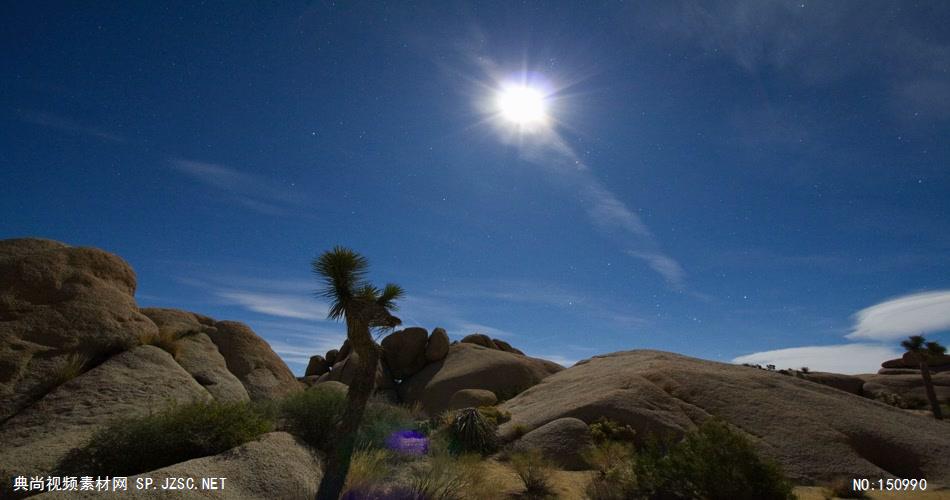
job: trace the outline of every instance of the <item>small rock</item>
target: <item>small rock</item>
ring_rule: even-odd
[[[463,343],[467,343],[479,345],[488,348],[497,350],[497,347],[491,339],[491,338],[486,335],[477,333],[473,333],[464,337],[460,342]]]
[[[567,470],[585,470],[589,467],[582,454],[592,443],[588,425],[580,419],[569,417],[554,420],[529,432],[516,442],[513,447],[514,451],[538,450],[547,459]]]
[[[450,399],[447,409],[454,410],[473,407],[476,408],[483,406],[494,406],[497,402],[497,397],[492,391],[481,389],[463,389],[454,393]]]

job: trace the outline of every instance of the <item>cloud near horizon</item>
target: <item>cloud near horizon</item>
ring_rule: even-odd
[[[912,335],[923,335],[950,329],[950,289],[901,296],[861,310],[854,315],[855,323],[853,330],[845,338],[859,340],[891,341]]]
[[[825,346],[808,346],[773,350],[755,353],[734,358],[732,363],[747,363],[765,365],[771,364],[780,369],[788,368],[797,369],[805,366],[814,371],[822,371],[849,374],[875,373],[884,360],[900,357],[901,353],[898,349],[884,345],[856,343]]]
[[[883,361],[900,357],[904,352],[896,347],[896,340],[912,335],[934,333],[950,329],[950,290],[940,290],[902,296],[876,304],[861,310],[853,315],[854,321],[852,332],[846,335],[845,339],[861,341],[856,343],[825,346],[806,346],[780,349],[754,353],[733,358],[733,363],[773,364],[780,368],[796,368],[807,366],[814,370],[844,373],[875,373]]]

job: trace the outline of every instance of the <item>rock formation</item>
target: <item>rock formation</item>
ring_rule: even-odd
[[[513,438],[515,428],[522,425],[531,431],[560,418],[573,417],[590,424],[603,416],[634,427],[640,440],[651,434],[679,436],[707,418],[722,418],[751,439],[761,454],[779,462],[792,479],[805,484],[842,477],[925,477],[932,483],[950,483],[950,435],[947,424],[799,378],[746,367],[696,359],[665,352],[642,350],[601,355],[554,374],[500,406],[513,417],[499,429],[502,437]]]

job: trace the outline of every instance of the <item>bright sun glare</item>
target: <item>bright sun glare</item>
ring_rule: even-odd
[[[546,108],[545,97],[539,90],[525,86],[509,86],[500,90],[497,97],[497,105],[502,117],[511,122],[520,126],[529,126],[543,123],[546,118]]]

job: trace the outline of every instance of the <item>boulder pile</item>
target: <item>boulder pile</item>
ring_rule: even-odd
[[[480,334],[469,335],[457,342],[451,343],[445,329],[436,327],[431,333],[420,327],[410,327],[394,332],[383,338],[379,346],[381,354],[377,370],[376,393],[389,400],[410,404],[419,403],[423,409],[431,414],[467,406],[485,406],[510,397],[536,384],[545,377],[564,369],[560,365],[546,360],[528,357],[506,342]],[[352,381],[359,358],[350,348],[347,340],[340,349],[311,357],[302,381],[311,386],[334,381],[349,385]]]
[[[244,324],[171,309],[139,308],[134,297],[137,278],[129,265],[117,256],[95,248],[79,248],[53,241],[37,239],[0,240],[0,444],[0,470],[37,474],[49,473],[70,449],[85,442],[93,433],[114,419],[146,415],[169,405],[214,400],[229,402],[275,400],[304,387],[267,343]]]

